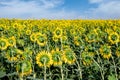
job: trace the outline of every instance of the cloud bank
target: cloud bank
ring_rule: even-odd
[[[64,5],[65,0],[0,0],[0,18],[14,18],[31,19],[39,19],[43,18],[50,19],[120,19],[120,9],[119,11],[120,5],[120,1],[118,0],[88,0],[88,3],[91,5],[98,5],[95,7],[93,6],[92,8],[88,8],[88,9],[81,12],[81,10],[79,11],[80,10],[75,11],[77,10],[66,10],[63,5]],[[74,5],[70,5],[73,6],[74,8]],[[76,0],[72,0],[74,1]]]
[[[93,19],[91,18],[96,19],[120,19],[120,9],[119,11],[120,5],[120,0],[90,0],[88,1],[92,4],[97,4],[99,5],[95,8],[92,8],[88,10],[90,11],[86,11],[86,15],[87,17]]]
[[[54,9],[57,7],[63,4],[63,0],[26,0],[28,1],[24,0],[1,0],[0,3],[1,7],[0,5],[0,17],[9,18],[21,18],[25,19],[28,18],[26,19],[31,18],[40,18],[55,19],[60,19],[65,18],[63,19],[72,18],[70,19],[75,18],[76,13],[71,11],[71,13],[70,11],[68,15],[68,11],[67,13],[64,9],[64,8],[59,9],[61,10]]]

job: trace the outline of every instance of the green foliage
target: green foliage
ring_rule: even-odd
[[[120,78],[120,20],[43,20],[45,19],[39,20],[26,20],[10,19],[12,20],[6,19],[0,19],[0,80],[34,80],[88,80],[119,80]]]

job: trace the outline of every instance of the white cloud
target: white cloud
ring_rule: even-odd
[[[117,18],[115,19],[120,19],[120,9],[119,11],[120,5],[120,0],[88,0],[91,5],[92,3],[93,7],[93,8],[86,9],[89,11],[87,11],[85,10],[81,12],[78,10],[79,11],[69,10],[64,9],[64,7],[60,7],[61,6],[64,4],[64,0],[0,0],[0,17],[3,18],[20,18],[24,19],[33,18],[41,19],[39,18],[56,19],[81,19],[79,18],[86,19],[112,19]],[[97,7],[94,8],[94,4],[97,4]],[[59,7],[59,10],[58,8]]]
[[[25,19],[30,18],[41,18],[56,19],[69,19],[76,18],[76,14],[78,13],[71,11],[70,12],[65,10],[63,9],[65,8],[58,9],[60,10],[54,9],[57,7],[63,4],[65,2],[62,0],[27,0],[29,1],[21,0],[23,1],[19,0],[1,0],[0,3],[0,5],[4,5],[2,6],[0,6],[0,17],[9,18],[21,18]]]
[[[118,0],[105,0],[99,3],[97,8],[90,8],[89,11],[86,11],[86,15],[88,18],[95,19],[120,19],[120,8],[119,10],[120,6],[120,1]]]

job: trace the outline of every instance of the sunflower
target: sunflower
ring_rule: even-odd
[[[23,61],[22,61],[18,63],[17,62],[16,69],[20,77],[22,77],[28,75],[32,73],[32,66],[30,61],[25,60]]]
[[[119,41],[119,34],[115,32],[114,32],[110,33],[110,35],[108,37],[109,41],[113,44],[120,42]]]
[[[6,56],[8,61],[10,62],[14,62],[18,61],[17,57],[13,56],[12,57],[8,56]]]
[[[48,54],[46,51],[43,51],[39,52],[36,56],[36,63],[37,63],[39,67],[44,67],[45,66],[50,67],[51,64],[52,66],[52,58],[49,52]]]
[[[62,37],[62,34],[63,32],[61,28],[57,27],[53,33],[53,37],[58,38]]]
[[[26,30],[26,35],[31,35],[31,30],[27,29],[29,30]]]
[[[37,33],[36,33],[35,37],[36,35],[36,40],[38,44],[38,45],[43,46],[45,46],[47,42],[47,38],[45,34]]]
[[[120,47],[118,47],[116,51],[117,58],[118,57],[120,57]]]
[[[92,64],[93,62],[92,57],[93,59],[94,53],[93,52],[89,52],[85,51],[81,53],[82,61],[83,65],[88,66]]]
[[[13,62],[11,61],[16,61],[18,59],[15,57],[16,49],[15,48],[11,48],[9,49],[8,49],[5,55],[5,57],[6,57],[8,61]]]
[[[54,36],[52,37],[53,41],[57,42],[59,39],[60,38],[58,38]]]
[[[24,50],[27,54],[32,55],[33,53],[31,49],[29,48],[31,47],[24,47]]]
[[[14,36],[13,36],[8,39],[9,45],[10,46],[12,47],[16,45],[16,40]]]
[[[34,42],[36,41],[35,35],[37,34],[33,33],[30,35],[30,40]]]
[[[70,34],[73,36],[77,35],[76,34],[76,32],[74,28],[71,28],[70,30]]]
[[[19,59],[23,57],[19,55],[22,55],[22,51],[18,49],[14,48],[13,49],[12,47],[8,49],[5,55],[5,56],[9,62],[15,62],[19,60],[21,60]],[[18,56],[19,56],[19,57],[18,58]]]
[[[32,56],[27,53],[29,52],[18,50],[20,49],[16,49],[17,53],[16,51],[17,55],[17,58],[21,61],[22,60],[26,60],[24,59],[28,60],[28,55],[29,57]]]
[[[72,64],[76,61],[76,57],[74,52],[69,48],[67,49],[65,49],[63,53],[63,60],[65,63]]]
[[[82,44],[82,40],[81,37],[77,36],[75,36],[74,39],[74,43],[76,46],[80,46]]]
[[[105,44],[101,46],[100,50],[100,54],[101,54],[103,58],[108,59],[111,57],[111,51],[110,46],[107,45],[109,44]]]
[[[52,50],[51,53],[52,53],[51,56],[52,54],[53,65],[56,66],[62,65],[62,52],[58,50],[60,49],[56,48],[56,50]]]
[[[67,36],[66,35],[62,36],[61,40],[62,38],[62,43],[64,44],[68,42]]]
[[[85,38],[87,42],[97,42],[98,40],[98,34],[95,32],[91,32],[87,34]]]
[[[13,28],[16,28],[20,25],[16,22],[13,24],[12,25]]]
[[[3,50],[7,49],[8,45],[9,45],[7,39],[1,38],[0,39],[0,49]]]

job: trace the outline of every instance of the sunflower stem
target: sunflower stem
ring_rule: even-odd
[[[115,72],[116,80],[118,80],[117,75],[118,77],[117,73],[116,66],[113,56],[111,54],[111,56],[113,63]]]
[[[61,74],[62,80],[64,80],[63,68],[61,64],[60,68],[61,66]],[[61,51],[63,51],[62,41],[62,37],[60,38],[61,44]]]
[[[23,77],[20,77],[20,80],[23,80]]]
[[[63,51],[62,39],[62,37],[60,38],[61,44],[61,51]]]
[[[44,80],[46,80],[46,64],[45,66],[46,59],[44,62]]]
[[[82,80],[82,71],[78,61],[76,59],[77,66],[78,64],[78,68],[80,79],[81,80]]]
[[[46,66],[44,66],[44,80],[46,80]]]
[[[98,67],[99,67],[102,79],[103,80],[104,80],[103,68],[98,64],[98,62],[93,59],[93,60]]]
[[[99,67],[102,79],[103,80],[104,80],[104,70],[103,72],[104,68],[104,67],[99,65],[98,63],[99,63],[101,58],[100,57],[98,51],[96,51],[96,52],[98,56],[98,62],[93,59],[93,60],[98,67]]]
[[[62,79],[60,80],[64,80],[64,77],[62,65],[60,66],[61,72],[61,77]]]

